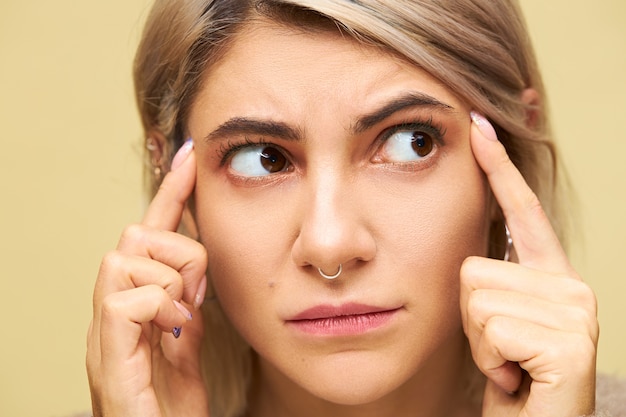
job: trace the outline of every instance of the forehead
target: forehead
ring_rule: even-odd
[[[260,116],[273,117],[272,112],[277,108],[287,109],[300,114],[313,106],[337,107],[338,112],[355,112],[373,105],[388,96],[410,90],[427,94],[457,107],[461,102],[447,87],[424,71],[393,54],[376,47],[365,45],[337,31],[325,30],[313,30],[307,31],[266,20],[259,20],[245,27],[234,39],[220,59],[207,70],[197,102],[197,107],[219,113],[228,112],[227,107],[237,107],[236,112],[250,112]],[[225,114],[224,117],[236,117],[238,114]]]

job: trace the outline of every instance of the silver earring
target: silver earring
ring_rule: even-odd
[[[511,236],[510,231],[506,223],[505,224],[505,232],[507,241],[503,260],[506,262],[509,262],[511,250],[513,246],[513,240]]]
[[[321,276],[326,279],[331,280],[335,279],[335,278],[339,277],[342,272],[342,264],[339,264],[339,266],[337,272],[333,275],[328,275],[323,272],[321,268],[318,268],[318,271]]]

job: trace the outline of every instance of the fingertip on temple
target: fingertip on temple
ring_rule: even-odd
[[[492,125],[484,116],[477,112],[473,111],[469,114],[474,125],[478,127],[478,129],[486,139],[493,141],[498,141],[497,133]]]

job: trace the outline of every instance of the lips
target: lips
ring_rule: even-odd
[[[380,327],[389,322],[401,308],[389,308],[372,306],[354,303],[339,306],[325,305],[320,305],[306,310],[287,320],[287,324],[305,333],[316,335],[357,335],[365,333]]]
[[[313,307],[302,312],[290,319],[290,321],[323,319],[336,317],[358,315],[362,315],[376,313],[395,309],[384,308],[355,303],[350,303],[339,306],[323,305]]]

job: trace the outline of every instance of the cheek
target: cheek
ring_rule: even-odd
[[[254,315],[263,316],[271,313],[269,299],[274,292],[280,270],[284,270],[284,265],[288,258],[286,233],[279,221],[282,207],[265,193],[244,198],[218,177],[205,175],[200,170],[196,190],[196,217],[201,240],[207,250],[209,260],[208,273],[215,291],[226,314],[240,331],[245,327],[254,325],[249,318],[249,312],[254,311]]]
[[[398,183],[391,187],[381,187],[374,195],[378,195],[380,200],[372,209],[372,215],[382,218],[377,223],[377,238],[382,248],[392,248],[396,266],[411,264],[420,266],[414,271],[431,271],[435,268],[451,271],[458,268],[463,260],[468,256],[473,255],[486,256],[488,243],[487,239],[489,222],[488,209],[489,196],[487,183],[482,172],[474,160],[465,154],[446,158],[439,168],[418,184],[412,183]]]
[[[378,222],[379,255],[387,259],[385,263],[398,284],[412,294],[412,305],[430,320],[441,323],[446,320],[450,326],[455,327],[461,322],[458,308],[460,287],[459,273],[462,262],[469,256],[486,256],[488,252],[489,208],[489,195],[487,183],[480,169],[472,158],[451,158],[417,187],[413,184],[399,184],[393,188],[388,188],[385,200],[378,204],[384,208],[384,221]]]

